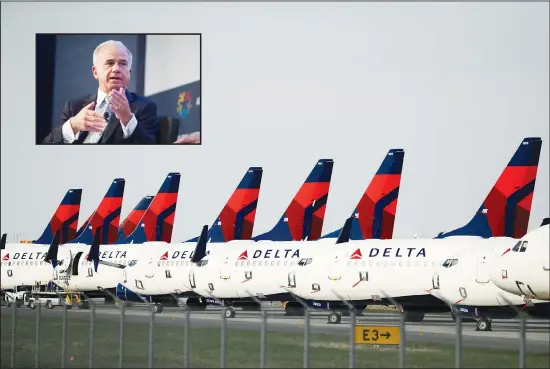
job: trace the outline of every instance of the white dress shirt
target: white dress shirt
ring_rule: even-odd
[[[75,134],[71,126],[71,117],[63,124],[62,129],[63,138],[65,143],[71,143],[78,139],[80,131]],[[127,125],[120,123],[123,133],[124,138],[129,137],[134,131],[137,126],[137,120],[134,114],[132,114],[131,118]],[[102,91],[98,89],[96,102],[95,109],[99,107],[107,95],[107,94]]]

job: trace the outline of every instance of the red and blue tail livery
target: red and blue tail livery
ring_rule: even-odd
[[[83,225],[81,234],[69,242],[75,243],[82,243],[90,245],[93,241],[96,229],[101,228],[100,244],[111,244],[115,242],[117,238],[118,229],[119,225],[125,185],[125,180],[121,178],[117,178],[113,182],[95,212],[89,217],[87,222]]]
[[[66,243],[76,237],[77,231],[77,227],[81,203],[82,189],[69,189],[65,195],[53,216],[40,237],[31,242],[35,244],[46,244],[48,245],[52,243],[56,233],[59,231],[60,235],[58,240],[62,243]]]
[[[218,216],[208,231],[208,237],[209,242],[228,242],[232,240],[250,240],[252,236],[260,190],[263,171],[262,167],[250,167]],[[185,242],[197,242],[200,237],[196,237]]]
[[[118,239],[123,238],[128,236],[135,230],[154,197],[152,196],[144,196],[140,201],[121,224],[118,230]]]
[[[460,235],[480,236],[485,238],[494,237],[522,238],[527,232],[540,155],[542,140],[538,137],[524,139],[508,164],[470,222],[461,228],[445,233],[441,233],[435,238],[441,238]]]
[[[158,241],[171,242],[179,189],[181,173],[169,173],[158,192],[151,202],[140,221],[139,224],[129,236],[117,239],[116,244],[124,244],[135,243],[139,244],[147,242]]]
[[[317,240],[321,235],[325,214],[333,168],[333,159],[321,159],[317,163],[295,196],[278,222],[272,230],[251,238],[255,240],[290,241],[311,240]]]
[[[390,149],[387,154],[381,165],[371,181],[352,214],[351,219],[350,239],[355,240],[378,239],[391,239],[393,235],[394,226],[404,158],[405,153],[403,149]],[[341,228],[322,237],[323,238],[337,238],[341,230]]]

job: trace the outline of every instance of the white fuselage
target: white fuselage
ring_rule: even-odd
[[[48,246],[33,244],[6,244],[6,248],[1,251],[1,278],[0,276],[1,289],[12,289],[16,286],[34,285],[38,283],[41,285],[45,285],[51,281],[53,277],[53,270],[52,265],[44,260],[48,251]]]
[[[429,290],[431,294],[450,305],[457,305],[479,307],[495,307],[509,305],[525,305],[525,300],[521,297],[502,290],[495,285],[491,279],[490,272],[492,265],[504,251],[518,241],[511,238],[511,242],[503,242],[489,243],[473,250],[462,250],[452,253],[448,253],[443,264],[437,267],[432,277],[425,279],[425,284],[430,286]],[[534,300],[533,303],[540,303],[544,301]]]
[[[497,287],[511,294],[523,297],[534,298],[547,301],[550,300],[550,258],[549,225],[545,225],[529,232],[508,251],[504,249],[501,254],[497,255],[492,263],[490,270],[491,279]]]
[[[207,264],[202,266],[192,265],[189,272],[188,285],[194,292],[205,297],[212,297],[220,299],[231,299],[248,298],[252,295],[262,298],[286,292],[285,288],[288,284],[288,269],[296,267],[301,260],[313,256],[314,251],[323,245],[330,245],[334,248],[334,244],[326,242],[290,241],[279,242],[269,241],[236,241],[232,243],[212,250],[210,254],[204,259]]]
[[[192,266],[191,259],[194,255],[196,243],[185,243],[165,244],[147,248],[140,253],[136,263],[131,268],[127,268],[124,280],[120,282],[125,288],[143,295],[157,295],[178,294],[190,291],[189,282],[189,271]],[[225,247],[229,245],[213,243],[207,246],[207,255],[212,248]]]
[[[51,263],[44,260],[48,251],[48,245],[26,244],[8,245],[2,252],[2,289],[12,288],[19,285],[33,285],[38,282],[45,284],[51,281],[63,289],[74,291],[95,291],[99,288],[107,289],[116,287],[120,283],[124,281],[124,269],[114,268],[100,263],[96,273],[94,263],[86,260],[91,245],[81,244],[66,244],[59,246],[57,256],[58,264],[54,269]],[[133,260],[137,260],[141,252],[151,247],[158,247],[158,244],[167,245],[163,242],[150,242],[142,244],[114,245],[100,245],[100,260],[122,265],[127,265]]]
[[[511,244],[512,239],[485,239],[474,237],[453,237],[446,239],[404,239],[353,241],[317,252],[311,263],[290,272],[295,286],[291,292],[304,299],[322,301],[340,301],[344,300],[357,301],[374,300],[378,299],[427,295],[430,287],[429,281],[436,267],[442,263],[450,252],[458,252],[476,249],[492,243]]]

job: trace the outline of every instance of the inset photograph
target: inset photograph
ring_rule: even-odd
[[[36,145],[65,144],[88,144],[131,145],[202,144],[201,104],[201,34],[36,34]]]

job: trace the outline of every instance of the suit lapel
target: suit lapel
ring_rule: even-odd
[[[95,93],[90,95],[84,99],[83,98],[82,103],[78,111],[79,111],[87,105],[91,103],[92,102],[96,102],[97,98],[97,92]],[[82,131],[75,143],[83,143],[89,132],[87,131]],[[95,105],[94,108],[95,110]]]

